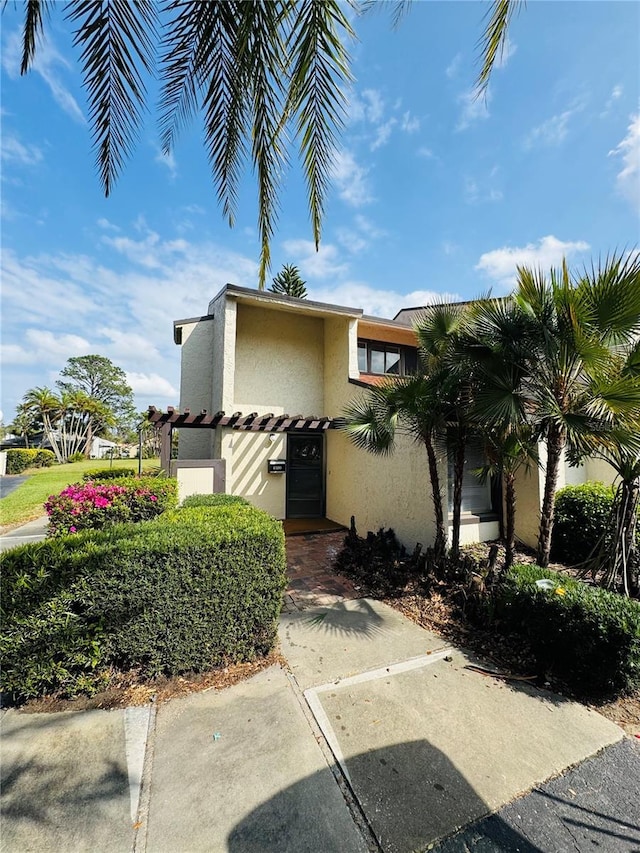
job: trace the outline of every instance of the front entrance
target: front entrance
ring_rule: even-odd
[[[324,516],[325,509],[324,468],[324,435],[320,433],[307,433],[299,434],[289,433],[287,440],[286,518],[320,518]]]

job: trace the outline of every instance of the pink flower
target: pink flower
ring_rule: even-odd
[[[70,534],[71,533],[73,533],[77,532],[77,528],[76,527],[72,525],[69,529]]]
[[[152,502],[156,502],[157,500],[157,496],[151,494],[150,499]]]

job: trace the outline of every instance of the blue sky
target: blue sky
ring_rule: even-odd
[[[302,178],[295,164],[286,176],[278,225],[273,244],[273,274],[284,263],[298,264],[312,298],[360,308],[383,317],[447,294],[462,299],[509,292],[517,262],[551,267],[565,255],[577,267],[615,249],[639,244],[640,52],[640,4],[633,2],[530,2],[511,27],[509,47],[493,77],[486,102],[474,100],[472,88],[477,69],[477,46],[486,5],[476,2],[415,2],[397,30],[392,30],[388,7],[354,22],[360,40],[351,47],[356,81],[350,94],[349,121],[340,142],[320,253],[314,252]],[[249,176],[242,188],[236,228],[230,230],[218,209],[197,124],[180,138],[171,158],[162,157],[152,115],[142,131],[137,149],[109,200],[102,196],[94,166],[79,69],[63,15],[54,14],[33,72],[19,79],[19,16],[10,5],[2,17],[2,409],[7,423],[25,390],[36,385],[53,385],[68,357],[99,352],[126,370],[139,407],[179,404],[179,348],[172,343],[172,320],[204,313],[209,300],[225,282],[256,287],[259,250],[254,186]]]

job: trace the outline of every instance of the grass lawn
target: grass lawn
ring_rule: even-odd
[[[3,528],[20,524],[39,517],[45,514],[43,504],[51,494],[58,493],[69,484],[80,481],[84,472],[95,469],[110,469],[110,460],[84,460],[76,463],[56,464],[49,468],[39,468],[29,469],[22,475],[30,478],[10,494],[0,500],[0,524]],[[137,473],[138,459],[113,460],[113,467],[129,467],[133,473]],[[143,460],[143,470],[159,466],[159,459]]]

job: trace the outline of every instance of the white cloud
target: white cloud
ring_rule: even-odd
[[[417,150],[417,155],[426,159],[434,159],[435,156],[432,150],[427,147],[423,146]]]
[[[458,101],[461,106],[461,112],[456,127],[456,131],[463,131],[479,121],[488,119],[490,115],[489,108],[492,98],[491,90],[488,88],[484,94],[479,94],[475,88],[464,93],[458,97]]]
[[[372,241],[379,239],[385,236],[386,232],[379,228],[364,216],[359,214],[354,217],[354,225],[350,228],[346,227],[338,228],[336,232],[337,239],[340,244],[352,254],[357,254],[369,247]]]
[[[367,314],[385,318],[392,318],[402,307],[414,307],[444,300],[459,300],[459,296],[455,294],[441,293],[429,290],[417,290],[407,294],[402,294],[387,288],[383,290],[375,288],[365,282],[357,281],[346,281],[336,285],[309,288],[310,298],[347,307],[360,308]]]
[[[179,393],[173,385],[165,378],[155,373],[145,374],[147,373],[132,372],[126,371],[127,381],[134,393],[141,396],[172,400],[177,405],[179,402]]]
[[[47,39],[38,44],[31,70],[40,75],[49,88],[56,103],[72,118],[79,123],[85,124],[85,119],[81,109],[76,100],[61,79],[61,71],[71,71],[71,65],[56,49],[51,33],[48,33]],[[2,55],[2,64],[8,75],[12,78],[17,78],[20,73],[21,54],[22,50],[20,32],[16,31],[6,39]]]
[[[622,85],[618,84],[613,87],[613,88],[606,102],[603,110],[600,114],[601,119],[608,116],[615,103],[622,97],[623,91]]]
[[[299,268],[303,278],[332,278],[345,272],[348,267],[339,257],[339,252],[336,246],[326,243],[321,244],[317,252],[314,242],[303,239],[294,239],[282,242],[283,248],[288,257],[293,258],[295,265]]]
[[[566,110],[551,117],[532,129],[523,142],[525,150],[540,146],[552,147],[559,146],[565,140],[569,132],[569,125],[572,119],[585,108],[586,102],[582,99],[578,99]]]
[[[403,132],[411,134],[417,132],[420,128],[420,120],[415,116],[411,115],[410,111],[406,111],[403,115],[400,127]]]
[[[332,172],[333,178],[340,197],[348,204],[354,207],[364,206],[373,200],[368,179],[368,170],[357,163],[353,154],[345,149],[335,154]]]
[[[512,287],[516,278],[516,268],[521,265],[546,270],[560,265],[563,257],[570,258],[575,255],[586,251],[591,247],[584,241],[573,241],[563,242],[551,234],[540,239],[537,244],[530,243],[522,247],[504,247],[484,253],[480,258],[475,268],[502,286]]]
[[[461,53],[457,53],[452,60],[445,70],[445,74],[449,79],[453,79],[458,75],[463,57]]]
[[[154,159],[156,163],[158,163],[167,169],[172,180],[176,178],[178,171],[174,153],[171,151],[167,154],[158,148]]]
[[[620,194],[630,201],[637,210],[640,206],[640,113],[631,117],[627,134],[615,148],[608,155],[621,158],[622,168],[616,177],[617,188]]]
[[[97,224],[101,229],[106,230],[117,232],[121,230],[119,227],[112,223],[107,219],[102,217],[97,220]]]
[[[376,130],[376,134],[374,139],[370,146],[371,151],[377,150],[387,144],[390,138],[393,128],[397,122],[396,118],[391,118],[386,122],[377,126]]]
[[[21,143],[17,136],[4,132],[0,144],[0,154],[3,161],[11,162],[29,166],[38,165],[43,159],[43,153],[37,146]]]

